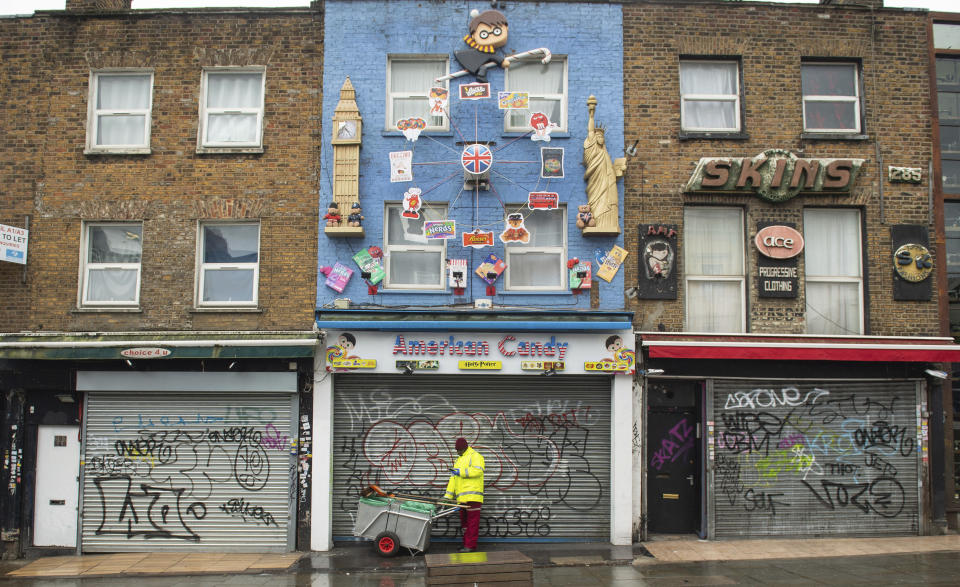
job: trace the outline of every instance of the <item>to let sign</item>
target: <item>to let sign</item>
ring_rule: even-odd
[[[26,229],[0,224],[0,260],[20,264],[26,264],[29,231]]]

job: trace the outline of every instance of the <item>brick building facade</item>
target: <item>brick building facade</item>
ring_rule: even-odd
[[[30,18],[0,18],[5,59],[0,71],[4,137],[0,167],[4,189],[0,223],[21,228],[29,216],[29,248],[26,265],[1,263],[4,302],[0,315],[4,354],[0,363],[7,422],[17,432],[4,439],[3,537],[8,552],[35,546],[74,546],[79,535],[85,550],[127,548],[123,543],[166,536],[169,541],[210,543],[209,529],[235,520],[258,499],[284,498],[263,506],[270,532],[247,534],[284,551],[294,547],[309,515],[306,482],[309,460],[299,452],[299,395],[310,387],[317,336],[311,329],[316,277],[317,196],[322,62],[322,16],[318,7],[294,9],[130,11],[130,2],[68,1],[65,11],[39,12]],[[207,462],[210,471],[223,468],[202,507],[170,504],[171,496],[191,483],[178,475],[148,478],[132,464],[155,459],[123,442],[143,443],[135,429],[162,423],[176,434],[194,435],[215,430],[247,430],[221,440]],[[83,488],[81,529],[60,529],[63,509],[76,512],[77,486],[70,497],[43,494],[49,463],[73,461],[45,452],[48,431],[65,451],[85,450],[85,479],[101,479]],[[237,468],[215,455],[248,451],[253,436],[255,457],[284,463],[245,504],[232,503],[227,474]],[[149,500],[138,488],[140,481],[164,487],[161,499],[179,510],[182,524],[146,523]],[[134,501],[132,533],[109,504],[125,495]],[[250,414],[282,409],[280,420],[251,419]],[[98,418],[135,424],[96,429]],[[147,402],[127,411],[138,393]],[[37,535],[53,527],[60,533]]]

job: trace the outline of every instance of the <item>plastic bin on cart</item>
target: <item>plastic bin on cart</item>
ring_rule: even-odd
[[[374,547],[383,556],[393,556],[401,546],[417,551],[424,551],[429,547],[432,522],[435,518],[453,513],[458,508],[450,508],[437,515],[437,505],[391,498],[371,497],[360,497],[354,530],[354,535],[374,540]]]

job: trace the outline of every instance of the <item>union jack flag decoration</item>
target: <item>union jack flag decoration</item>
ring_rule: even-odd
[[[480,144],[472,144],[465,147],[461,156],[461,162],[463,167],[468,173],[475,174],[482,174],[489,170],[492,165],[492,154],[490,150],[486,145]]]

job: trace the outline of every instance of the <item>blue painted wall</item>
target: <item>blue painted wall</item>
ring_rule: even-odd
[[[503,133],[503,116],[494,99],[477,102],[461,102],[457,97],[459,84],[476,81],[469,75],[449,81],[452,123],[469,140],[496,141],[494,169],[507,177],[491,176],[496,192],[481,192],[477,202],[472,191],[459,194],[463,175],[432,189],[459,167],[460,136],[454,130],[410,143],[397,131],[385,132],[387,55],[391,54],[448,54],[451,72],[460,69],[452,53],[464,47],[461,39],[468,31],[470,9],[487,10],[488,2],[366,1],[326,1],[323,90],[323,137],[319,199],[322,217],[332,197],[332,172],[331,121],[343,81],[349,76],[356,92],[363,123],[359,198],[363,208],[365,238],[327,238],[320,223],[318,266],[332,266],[337,260],[356,271],[342,295],[324,284],[325,275],[318,275],[317,307],[329,306],[335,298],[349,297],[354,305],[403,306],[446,306],[486,297],[486,283],[472,272],[491,251],[504,258],[504,246],[497,237],[494,248],[463,249],[459,236],[460,228],[481,225],[498,235],[504,229],[502,200],[512,211],[527,200],[527,191],[543,190],[556,191],[567,205],[568,258],[590,259],[597,272],[597,251],[607,252],[614,244],[623,246],[623,237],[583,237],[575,224],[576,206],[586,202],[582,155],[588,120],[587,97],[594,94],[598,101],[595,119],[606,127],[607,150],[613,159],[623,156],[622,19],[620,6],[591,3],[552,3],[510,2],[501,10],[509,21],[509,37],[503,55],[543,47],[568,59],[568,133],[554,133],[550,143],[537,142]],[[447,242],[447,258],[467,258],[469,275],[465,296],[455,296],[452,290],[437,293],[387,292],[381,286],[377,295],[370,295],[351,255],[372,245],[383,247],[383,202],[399,202],[410,185],[423,189],[425,203],[447,202],[449,218],[457,221],[458,238]],[[589,292],[504,293],[504,277],[498,279],[494,305],[560,309],[589,309]],[[540,146],[565,148],[565,179],[538,179]],[[602,310],[623,309],[623,266],[611,284],[594,277]],[[414,182],[390,183],[389,152],[413,149]],[[493,93],[504,89],[504,71],[495,67],[487,72]],[[427,161],[450,161],[457,165],[415,165]],[[500,160],[537,161],[529,164],[496,164]],[[622,230],[623,180],[618,181]]]

